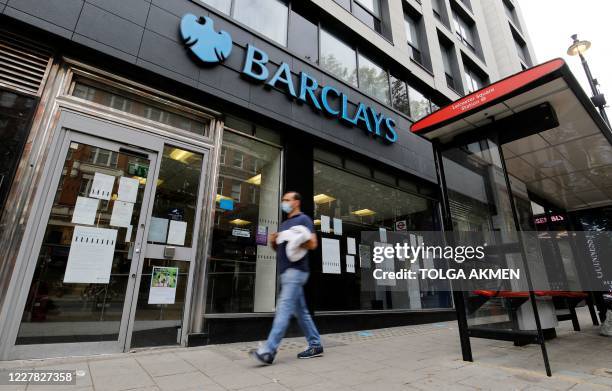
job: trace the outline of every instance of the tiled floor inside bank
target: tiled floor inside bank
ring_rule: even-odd
[[[62,390],[66,389],[91,390],[288,390],[504,390],[612,390],[612,338],[600,336],[597,328],[592,325],[587,309],[580,309],[579,314],[582,332],[574,332],[570,321],[562,322],[557,330],[558,338],[547,343],[553,374],[552,379],[545,376],[539,345],[516,347],[510,342],[472,339],[474,363],[461,361],[457,327],[455,322],[401,327],[324,335],[325,357],[308,360],[297,360],[295,356],[304,346],[303,338],[286,339],[273,366],[259,367],[247,357],[247,351],[258,343],[238,343],[185,349],[181,348],[147,350],[124,354],[6,362],[0,362],[0,368],[38,368],[77,369],[81,374],[75,386],[0,386],[0,390]]]

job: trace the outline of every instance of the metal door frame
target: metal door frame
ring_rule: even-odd
[[[164,145],[173,146],[193,152],[201,154],[203,159],[196,203],[196,214],[194,220],[191,249],[183,251],[177,251],[178,254],[185,254],[184,259],[175,259],[179,261],[189,262],[188,281],[186,288],[181,331],[181,340],[179,345],[186,346],[191,312],[191,308],[193,284],[198,246],[205,244],[197,242],[202,229],[201,224],[203,216],[203,208],[206,194],[208,190],[207,182],[207,173],[210,149],[205,147],[193,145],[163,137],[157,136],[161,141],[160,157],[157,161],[151,182],[155,184],[159,176]],[[144,229],[138,268],[136,272],[135,283],[131,306],[127,335],[125,342],[124,351],[129,351],[131,347],[135,317],[144,262],[145,258],[160,259],[169,259],[161,257],[147,257],[149,253],[162,250],[166,246],[147,243],[148,234],[157,187],[154,185],[148,205],[145,212],[147,219]]]
[[[26,303],[52,206],[66,156],[71,141],[91,143],[119,152],[119,148],[132,149],[137,152],[148,154],[151,166],[157,168],[160,153],[163,149],[163,141],[158,137],[150,136],[146,137],[138,131],[125,126],[65,110],[60,110],[58,123],[55,128],[58,136],[51,148],[53,155],[44,171],[43,175],[49,179],[49,184],[40,198],[39,210],[32,214],[28,224],[33,227],[23,241],[31,243],[32,251],[25,255],[23,261],[26,265],[25,278],[17,296],[16,312],[9,321],[9,336],[11,341],[9,359],[41,357],[40,351],[44,352],[43,356],[61,356],[119,352],[123,351],[128,329],[131,299],[129,295],[134,291],[134,279],[129,279],[124,300],[123,312],[117,341],[60,343],[23,345],[15,344],[21,321],[21,316]],[[146,224],[149,217],[146,213],[151,197],[154,181],[148,179],[145,189],[135,244],[143,243],[144,233],[141,226]],[[132,259],[130,274],[134,273],[140,261],[141,254]],[[148,178],[156,177],[157,172],[150,169]]]

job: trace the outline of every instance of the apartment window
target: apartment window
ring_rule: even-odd
[[[357,71],[356,54],[355,50],[325,30],[321,29],[320,43],[321,47],[320,60],[320,66],[322,67],[337,77],[354,86],[357,87]]]
[[[511,21],[516,27],[516,28],[520,29],[520,26],[514,5],[508,0],[503,0],[504,9],[506,14]]]
[[[381,17],[380,0],[354,0],[352,7],[352,14],[375,31],[382,34],[382,24]]]
[[[227,152],[227,148],[226,147],[222,147],[220,153],[220,164],[223,165],[225,164]]]
[[[269,38],[284,46],[288,45],[287,44],[288,6],[284,1],[276,0],[199,0],[222,12],[232,16],[233,18]]]
[[[472,9],[471,3],[470,0],[459,0],[463,5],[471,11]]]
[[[405,14],[404,19],[405,30],[407,38],[407,42],[409,47],[410,52],[410,56],[412,59],[420,64],[423,64],[423,60],[421,48],[419,32],[418,27],[418,23],[416,19],[409,15]]]
[[[232,162],[232,166],[237,168],[241,168],[243,167],[244,155],[243,153],[237,150],[234,150],[233,153]]]
[[[475,45],[475,37],[473,24],[467,21],[455,11],[454,16],[455,33],[460,40],[473,51],[476,52]]]
[[[454,56],[452,47],[448,43],[444,43],[440,42],[440,45],[445,75],[446,83],[448,87],[454,90],[458,90],[457,89],[454,76],[453,65],[453,58]]]
[[[512,33],[518,56],[524,64],[531,65],[526,44],[522,38],[516,33],[512,31]],[[510,27],[512,29],[510,30],[514,30],[511,25]]]
[[[383,68],[361,54],[359,56],[359,67],[358,71],[359,87],[361,90],[387,104],[390,104],[389,87],[389,81],[387,72]]]
[[[431,113],[432,111],[432,107],[438,108],[427,96],[397,77],[391,76],[391,88],[392,106],[397,110],[409,116],[415,121]]]
[[[465,72],[465,77],[467,92],[471,93],[480,89],[486,84],[483,79],[473,68],[469,66],[464,64]]]
[[[442,7],[441,0],[432,0],[432,6],[433,12],[436,17],[438,20],[442,20]]]
[[[239,202],[240,202],[241,190],[241,183],[233,183],[231,187],[231,197],[234,201]]]

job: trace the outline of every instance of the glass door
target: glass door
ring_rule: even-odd
[[[133,348],[181,344],[186,334],[183,324],[187,321],[190,304],[191,279],[197,246],[204,188],[205,171],[203,167],[205,160],[206,151],[174,143],[164,145],[155,185],[153,200],[149,214],[149,222],[143,262],[136,283],[137,289],[132,307],[134,320],[129,327],[130,342],[129,346]]]
[[[64,112],[60,119],[60,125],[63,129],[56,166],[48,174],[51,179],[48,193],[41,200],[44,206],[31,239],[33,244],[30,265],[35,265],[29,289],[22,294],[23,308],[15,344],[16,357],[35,357],[120,351],[124,349],[135,282],[142,254],[140,249],[146,225],[146,217],[157,161],[156,141],[126,128]],[[80,132],[101,134],[118,141],[110,141]],[[133,147],[137,139],[140,147]]]

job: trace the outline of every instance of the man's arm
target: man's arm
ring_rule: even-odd
[[[277,236],[278,236],[278,232],[273,232],[275,233],[271,233],[269,236],[270,243],[272,248],[276,251],[278,246],[276,242]]]
[[[318,242],[317,237],[315,233],[312,233],[310,239],[307,241],[301,244],[301,247],[305,248],[309,250],[315,250],[318,246]]]

